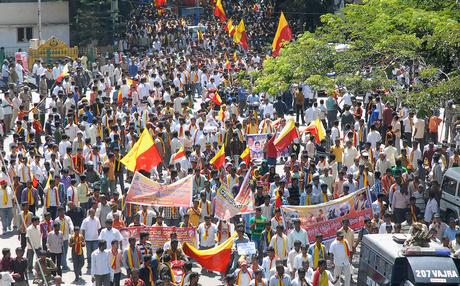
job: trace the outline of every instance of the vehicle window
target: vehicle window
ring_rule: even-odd
[[[378,269],[377,270],[382,274],[384,275],[382,276],[385,276],[386,268],[387,267],[385,267],[387,263],[386,263],[384,259],[380,258],[379,261],[378,265]]]
[[[370,267],[374,268],[375,257],[376,257],[375,253],[373,251],[369,251],[368,258],[368,263],[370,266]]]
[[[368,248],[364,246],[363,248],[362,246],[361,253],[361,259],[366,259],[369,254]]]
[[[442,187],[441,189],[447,193],[451,195],[455,196],[456,194],[457,181],[447,176],[445,176],[443,180]]]
[[[386,263],[385,272],[384,276],[389,279],[391,278],[392,268],[393,267],[390,263]]]

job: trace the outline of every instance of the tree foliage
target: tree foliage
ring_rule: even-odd
[[[346,6],[340,14],[326,14],[321,17],[322,25],[313,33],[306,32],[282,49],[280,56],[266,60],[262,71],[256,74],[255,87],[259,91],[264,90],[273,95],[280,93],[293,83],[307,83],[317,90],[325,90],[330,92],[337,86],[344,86],[356,93],[363,93],[370,90],[392,90],[391,96],[400,96],[404,102],[423,113],[427,113],[434,108],[444,105],[445,99],[459,98],[460,80],[458,71],[460,55],[460,40],[459,7],[454,0],[439,1],[433,0],[369,0],[361,5],[351,4]],[[417,66],[420,71],[416,80],[408,90],[396,90],[396,80],[391,71],[400,65]],[[345,49],[339,50],[337,44],[341,44]]]

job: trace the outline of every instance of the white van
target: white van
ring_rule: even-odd
[[[441,186],[442,194],[440,205],[440,210],[443,217],[447,219],[451,217],[456,219],[460,218],[460,167],[455,167],[453,168],[449,168],[444,174]]]

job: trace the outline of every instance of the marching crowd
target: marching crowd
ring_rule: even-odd
[[[0,281],[18,286],[28,285],[28,280],[47,281],[60,285],[63,271],[73,271],[78,285],[85,267],[96,285],[148,286],[159,285],[198,285],[200,274],[192,271],[193,262],[183,252],[175,233],[163,247],[153,249],[147,232],[141,232],[139,238],[130,237],[126,246],[122,247],[123,238],[119,230],[129,226],[160,226],[195,227],[199,249],[210,249],[228,239],[236,232],[231,261],[222,279],[226,285],[319,286],[351,282],[351,262],[362,237],[367,234],[408,232],[412,223],[421,222],[436,241],[452,249],[453,253],[460,252],[460,236],[456,220],[452,218],[446,223],[440,219],[439,204],[443,171],[460,163],[459,143],[448,144],[438,132],[443,121],[436,113],[426,118],[418,115],[402,104],[395,105],[385,101],[387,91],[373,90],[359,98],[343,87],[318,100],[317,94],[306,85],[295,86],[275,98],[265,92],[257,94],[243,87],[237,72],[261,69],[267,47],[275,30],[276,21],[271,5],[265,1],[228,1],[225,8],[228,14],[246,19],[250,50],[246,51],[234,45],[218,21],[209,13],[204,14],[197,29],[190,29],[191,19],[178,18],[167,11],[160,13],[150,4],[144,4],[134,13],[125,38],[117,42],[117,51],[90,64],[84,56],[76,60],[64,59],[49,69],[38,60],[31,71],[36,78],[40,102],[33,102],[29,87],[16,88],[14,76],[9,78],[10,88],[5,92],[0,117],[2,139],[12,135],[12,143],[2,149],[0,184],[0,216],[4,235],[14,232],[18,237],[18,247],[3,244],[1,240]],[[141,206],[125,204],[125,197],[133,175],[120,161],[135,143],[144,129],[149,130],[163,162],[143,175],[167,185],[193,174],[193,205],[189,208]],[[300,218],[293,221],[292,229],[284,223],[280,205],[315,205],[339,198],[363,188],[370,188],[372,215],[364,220],[364,229],[353,230],[345,218],[335,238],[327,248],[320,234],[311,242]],[[214,216],[215,190],[225,183],[235,196],[249,171],[255,206],[254,213],[235,216],[228,222]],[[240,157],[247,145],[245,134],[271,133],[263,148],[264,159],[247,162]],[[279,156],[274,141],[292,117],[288,113],[295,113],[297,137],[288,147],[288,156]],[[321,143],[304,128],[319,119],[327,132]],[[411,69],[395,67],[394,75],[403,86],[414,78]],[[238,255],[237,246],[250,241],[255,243],[257,254],[247,257]],[[225,167],[217,170],[210,162],[224,143],[225,147]],[[180,260],[184,272],[181,279],[176,279],[174,267]],[[182,147],[186,155],[178,161],[173,157]],[[216,89],[221,95],[221,102],[216,102]],[[72,261],[73,269],[69,270],[68,259]],[[204,6],[208,13],[214,8]]]

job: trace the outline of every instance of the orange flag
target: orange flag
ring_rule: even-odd
[[[240,45],[245,49],[248,49],[247,36],[245,29],[245,25],[243,19],[241,19],[241,20],[237,27],[233,37],[235,43],[239,44]]]
[[[251,161],[250,152],[249,146],[246,146],[245,150],[244,150],[240,156],[241,159],[245,162],[248,167],[250,162]]]
[[[274,144],[277,150],[283,150],[289,146],[292,142],[294,139],[299,137],[299,135],[295,126],[295,123],[293,119],[289,119],[285,126],[280,133],[280,135],[275,139]]]
[[[193,246],[185,242],[183,246],[183,250],[185,254],[196,261],[204,268],[211,271],[225,272],[228,266],[231,261],[231,257],[233,244],[234,239],[238,236],[236,232],[234,234],[221,244],[213,248],[205,250],[198,250]]]
[[[216,154],[210,161],[211,164],[215,166],[218,170],[224,166],[225,160],[225,144],[222,144],[221,148],[219,150]]]
[[[217,0],[217,1],[214,12],[214,16],[218,17],[221,21],[223,24],[226,20],[226,17],[225,12],[223,8],[221,0]]]
[[[284,41],[289,42],[292,38],[292,33],[287,21],[285,17],[283,12],[281,12],[281,13],[277,30],[272,45],[272,52],[273,56],[278,56],[281,48]]]
[[[147,128],[146,127],[138,140],[131,149],[120,161],[122,163],[126,166],[127,169],[133,172],[137,170],[141,170],[150,171],[154,167],[155,167],[162,162],[162,158],[157,149],[154,141]]]

